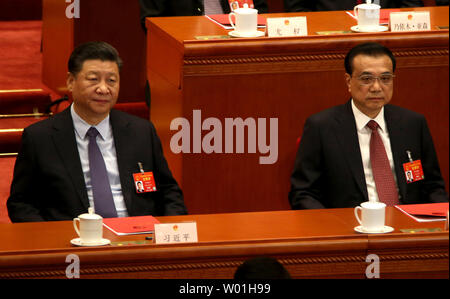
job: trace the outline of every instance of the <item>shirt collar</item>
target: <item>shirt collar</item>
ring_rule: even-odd
[[[354,103],[354,101],[352,98],[351,105],[352,103],[352,108],[358,132],[363,132],[363,131],[368,129],[366,126],[368,122],[373,119],[363,113],[358,109]],[[377,122],[379,126],[379,127],[384,133],[386,130],[386,126],[384,118],[384,107],[382,107],[380,111],[376,117],[373,120]]]
[[[80,138],[85,139],[87,131],[93,126],[89,124],[84,120],[76,113],[72,103],[71,108],[71,114],[73,121],[74,126],[76,133]],[[109,136],[110,132],[109,117],[109,113],[108,116],[104,119],[98,124],[94,126],[98,131],[101,138],[104,140]]]

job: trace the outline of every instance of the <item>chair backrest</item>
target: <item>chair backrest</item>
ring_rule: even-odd
[[[436,6],[436,1],[434,0],[422,0],[424,4],[424,6]]]
[[[122,102],[118,101],[114,107],[116,109],[145,119],[148,120],[150,119],[150,112],[149,108],[144,101],[134,102]]]
[[[17,89],[15,90],[0,90],[0,114],[20,114],[25,113],[29,114],[38,112],[43,113],[48,105],[51,103],[51,98],[49,93],[41,89]]]
[[[9,154],[14,153],[18,153],[20,147],[21,141],[21,137],[23,130],[24,129],[0,129],[0,153]]]
[[[0,115],[0,153],[18,153],[21,143],[22,130],[32,124],[45,119],[48,118],[48,115],[24,116],[17,116],[17,117],[9,115]]]
[[[6,202],[9,196],[10,192],[10,186],[12,181],[13,173],[16,157],[16,155],[0,155],[0,223],[9,223],[11,222],[9,218],[6,206]]]

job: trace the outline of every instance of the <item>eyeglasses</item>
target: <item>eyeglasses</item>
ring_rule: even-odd
[[[392,84],[395,75],[388,73],[390,74],[383,74],[380,76],[366,75],[362,75],[356,78],[360,81],[360,83],[363,85],[370,85],[374,84],[376,79],[378,79],[380,83],[384,85],[388,85]]]

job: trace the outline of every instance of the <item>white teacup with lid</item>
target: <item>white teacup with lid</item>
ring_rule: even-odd
[[[99,215],[95,214],[93,207],[88,207],[88,213],[82,214],[77,217],[73,219],[73,225],[75,230],[80,238],[74,242],[80,243],[76,245],[88,245],[101,244],[105,242],[103,238],[103,218]],[[79,223],[79,229],[77,224],[77,223]]]
[[[258,32],[257,27],[257,20],[258,11],[257,9],[249,8],[247,3],[244,3],[244,7],[236,9],[232,12],[229,13],[229,21],[234,30],[237,35],[244,37],[251,37],[255,36]],[[232,21],[232,16],[236,17],[235,18],[235,22]]]
[[[362,233],[387,233],[393,231],[393,228],[385,225],[385,214],[386,204],[381,202],[373,201],[362,202],[361,205],[354,208],[354,212],[356,219],[360,225],[360,226],[355,227],[355,231]],[[359,215],[358,211],[361,211],[361,218]]]
[[[379,30],[380,24],[379,26],[380,18],[380,5],[373,4],[371,0],[367,0],[367,3],[359,4],[354,7],[354,14],[356,18],[358,23],[357,27],[359,31],[364,32],[374,32]]]
[[[354,212],[355,216],[357,220],[364,230],[369,231],[378,231],[382,230],[385,225],[385,210],[386,204],[379,202],[367,201],[369,202],[364,202],[359,206],[355,207]],[[358,211],[361,211],[361,217],[359,217]]]

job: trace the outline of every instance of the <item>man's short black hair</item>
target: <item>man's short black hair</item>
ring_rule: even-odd
[[[356,46],[351,49],[347,54],[344,61],[346,73],[352,76],[353,68],[353,59],[358,55],[363,55],[376,57],[386,55],[391,59],[394,73],[396,66],[396,60],[392,52],[386,47],[378,43],[372,42],[366,42],[368,43],[363,43]]]
[[[93,41],[91,42],[83,43],[74,49],[69,59],[68,64],[68,69],[71,74],[76,75],[81,71],[83,64],[86,60],[94,60],[109,61],[116,62],[120,71],[123,63],[116,49],[108,43],[100,41]]]
[[[234,275],[234,279],[240,280],[251,279],[291,279],[291,276],[287,270],[277,259],[271,257],[261,256],[259,257],[251,258],[247,260],[237,268]]]

